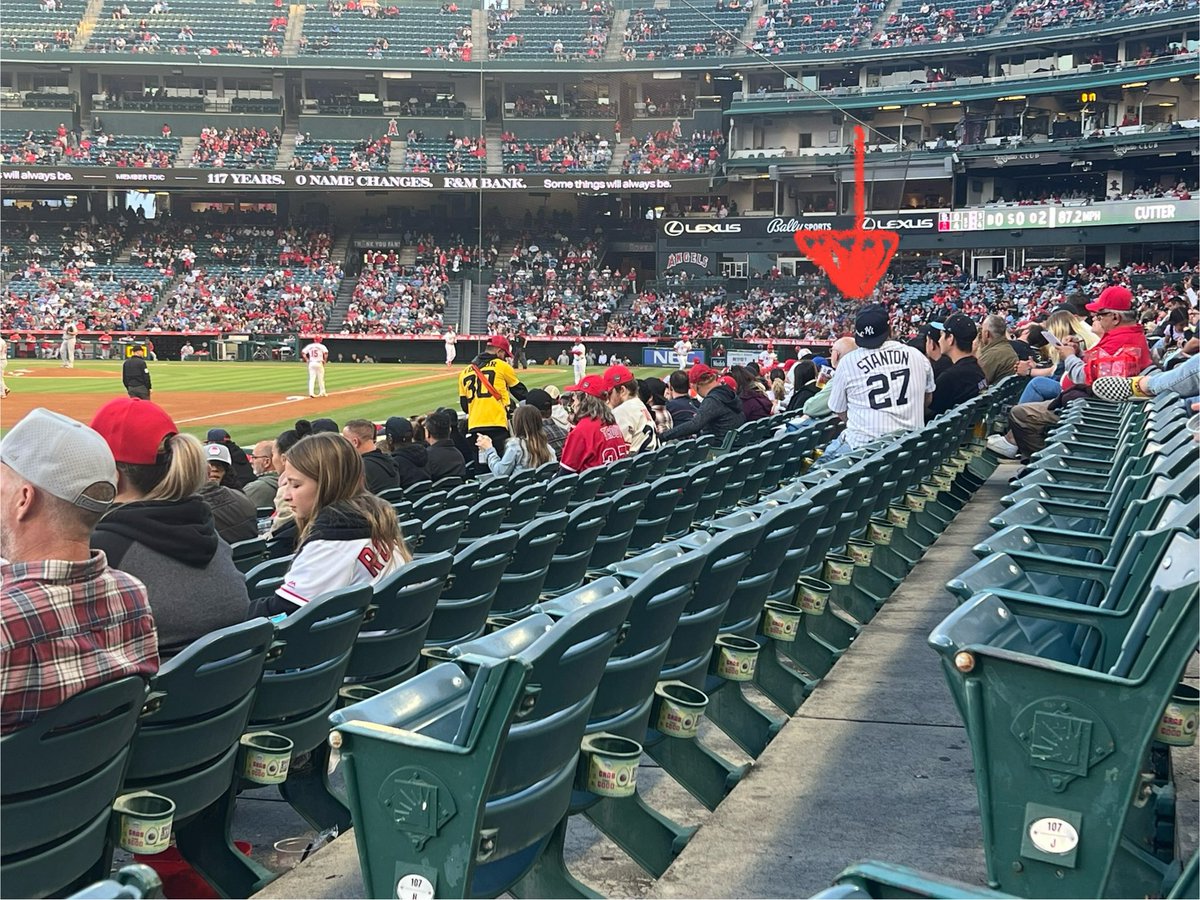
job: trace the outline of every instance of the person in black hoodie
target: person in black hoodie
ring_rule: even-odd
[[[375,442],[376,428],[373,422],[365,419],[354,419],[347,422],[340,433],[352,445],[362,458],[365,474],[366,489],[371,493],[377,494],[400,486],[396,465],[391,456],[377,449]]]
[[[226,447],[230,454],[232,474],[233,478],[223,482],[229,487],[240,490],[256,479],[252,465],[246,453],[232,438],[226,430],[218,428],[208,430],[207,443],[212,444],[220,444]]]
[[[690,421],[695,416],[697,407],[690,396],[688,371],[678,370],[669,374],[666,408],[675,427]]]
[[[431,481],[427,468],[428,458],[427,445],[415,442],[412,423],[405,417],[394,416],[387,419],[385,425],[385,433],[388,439],[392,458],[396,465],[400,487],[407,490],[423,484],[427,487]]]
[[[801,359],[793,366],[791,374],[795,386],[788,407],[789,411],[803,410],[804,404],[821,389],[816,384],[817,373],[815,365],[810,359]]]
[[[688,372],[689,384],[694,387],[702,399],[700,406],[692,419],[674,427],[661,437],[664,442],[703,433],[713,435],[719,441],[723,440],[726,434],[746,422],[741,402],[733,390],[721,382],[717,372],[705,364],[696,362]]]
[[[443,411],[436,411],[428,416],[425,424],[428,461],[427,467],[431,480],[435,482],[443,478],[449,477],[466,478],[465,458],[455,445],[451,437],[452,423],[449,415]]]
[[[217,533],[210,508],[198,494],[206,478],[205,454],[199,440],[181,433],[166,412],[152,402],[135,398],[118,398],[98,410],[90,425],[105,438],[116,460],[118,476],[117,502],[96,526],[91,539],[91,548],[103,550],[112,566],[132,575],[145,583],[158,631],[160,656],[165,659],[211,631],[244,621],[250,605],[244,577],[233,564],[231,548]]]

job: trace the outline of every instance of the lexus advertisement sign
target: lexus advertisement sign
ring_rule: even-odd
[[[661,237],[669,241],[694,243],[698,240],[717,238],[747,238],[759,241],[772,238],[791,244],[793,233],[800,231],[819,231],[842,230],[854,228],[853,216],[824,215],[798,217],[764,217],[712,220],[667,219],[661,222]],[[920,212],[884,213],[866,216],[862,226],[867,230],[890,230],[905,234],[925,234],[939,232],[939,213]]]

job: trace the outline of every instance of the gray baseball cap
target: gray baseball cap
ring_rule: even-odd
[[[104,438],[92,428],[70,418],[43,408],[36,408],[15,425],[0,442],[0,460],[27,481],[55,496],[83,509],[98,513],[106,512],[116,497],[117,473],[113,454]],[[98,485],[105,486],[91,492],[97,497],[88,496],[84,493]]]

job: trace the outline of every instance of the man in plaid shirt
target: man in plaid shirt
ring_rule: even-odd
[[[104,552],[89,550],[89,534],[116,496],[117,474],[112,454],[102,436],[80,423],[44,409],[35,409],[4,436],[0,449],[0,735],[17,731],[84,690],[131,675],[151,676],[158,668],[157,636],[144,584],[126,573],[109,568]]]

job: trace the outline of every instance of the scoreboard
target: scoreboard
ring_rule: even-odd
[[[1144,200],[1111,201],[1074,205],[1055,205],[1047,204],[985,207],[939,212],[937,226],[938,232],[980,232],[1032,228],[1046,229],[1200,221],[1200,199],[1157,198]]]

